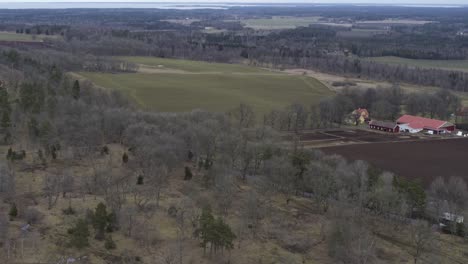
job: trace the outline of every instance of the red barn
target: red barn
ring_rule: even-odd
[[[393,122],[377,121],[373,120],[369,122],[369,128],[387,132],[398,133],[400,129],[398,124],[397,124]]]
[[[404,115],[397,120],[397,124],[403,129],[408,129],[414,131],[420,131],[424,130],[428,131],[429,130],[434,132],[437,134],[448,132],[451,132],[455,130],[455,125],[449,122],[445,121],[427,118],[416,116],[408,115]]]

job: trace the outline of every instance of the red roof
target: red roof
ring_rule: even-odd
[[[404,115],[398,119],[396,123],[403,124],[408,124],[411,128],[416,129],[438,129],[442,127],[452,126],[453,124],[450,123],[446,121],[439,120],[421,117],[409,115]]]

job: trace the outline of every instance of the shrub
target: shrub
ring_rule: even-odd
[[[40,211],[35,208],[31,207],[28,207],[24,212],[24,218],[28,224],[35,224],[40,223],[40,222],[44,217],[44,216]]]
[[[122,156],[122,161],[125,165],[127,163],[129,158],[127,153],[125,151],[124,154]]]
[[[177,211],[178,211],[176,207],[172,205],[172,207],[171,205],[168,209],[168,215],[173,218],[175,218],[177,215]]]
[[[105,155],[109,154],[109,150],[108,145],[107,147],[106,145],[102,147],[101,151],[101,155]]]
[[[88,238],[90,234],[89,231],[88,226],[85,220],[83,219],[79,219],[73,228],[69,229],[68,232],[71,235],[70,240],[70,246],[75,247],[79,249],[89,246],[89,243]]]
[[[114,241],[113,240],[111,235],[109,235],[106,237],[105,244],[106,245],[104,245],[106,249],[111,250],[116,248],[116,245]]]
[[[137,179],[137,185],[143,185],[144,183],[144,177],[141,175],[139,175]]]
[[[16,216],[17,218],[18,212],[18,208],[17,210],[16,204],[13,203],[10,208],[9,214],[10,218],[10,220],[13,220]]]
[[[74,209],[70,206],[67,208],[62,210],[63,214],[68,215],[74,215],[76,213]]]
[[[185,173],[184,180],[191,180],[193,176],[193,175],[189,167],[186,166],[185,169]]]

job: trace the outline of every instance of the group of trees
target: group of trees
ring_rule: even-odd
[[[444,120],[448,118],[453,114],[457,113],[461,107],[461,102],[460,98],[446,90],[441,90],[433,94],[409,94],[406,99],[405,105],[406,105],[405,109],[409,114],[427,116],[431,118],[439,118]]]
[[[69,242],[70,246],[82,249],[90,245],[88,239],[91,233],[88,226],[91,224],[94,228],[95,232],[95,240],[105,240],[105,249],[115,249],[116,245],[112,238],[111,232],[115,231],[116,225],[116,218],[115,214],[111,213],[107,213],[107,208],[103,203],[99,203],[96,208],[94,212],[89,211],[86,219],[82,218],[78,219],[73,228],[68,229],[68,233],[70,234],[70,238]]]
[[[416,93],[406,94],[397,84],[389,87],[363,89],[355,88],[345,88],[332,97],[322,99],[319,103],[308,106],[298,103],[294,103],[282,109],[274,110],[267,114],[263,118],[263,123],[278,130],[294,131],[297,132],[304,129],[311,128],[325,128],[343,125],[347,120],[350,124],[355,118],[351,113],[356,109],[363,108],[368,110],[372,119],[383,120],[395,120],[399,118],[403,109],[410,114],[424,116],[431,118],[437,118],[445,120],[453,114],[457,113],[461,106],[461,101],[459,97],[447,90],[440,90],[432,94]],[[246,105],[244,105],[235,112],[239,115],[241,122],[247,122],[251,119],[255,119],[255,115],[248,114],[252,112],[252,108]]]
[[[201,239],[201,245],[205,252],[207,245],[210,245],[210,253],[212,252],[216,253],[216,251],[221,250],[227,249],[228,250],[234,247],[233,241],[237,236],[232,232],[230,227],[220,217],[216,218],[212,215],[210,208],[204,208],[200,217],[199,222],[199,228],[195,230],[195,235]]]

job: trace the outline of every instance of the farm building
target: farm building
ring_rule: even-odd
[[[396,121],[400,128],[400,131],[404,131],[412,133],[416,133],[422,131],[431,131],[436,134],[449,133],[455,130],[455,125],[449,122],[445,121],[427,118],[409,115],[404,115]]]
[[[397,133],[401,130],[400,129],[399,125],[393,122],[377,121],[374,120],[369,123],[369,128],[387,132],[396,133]]]
[[[369,113],[367,109],[362,108],[358,108],[351,113],[352,118],[353,118],[352,122],[356,125],[360,124],[364,124],[365,122],[369,120]]]

